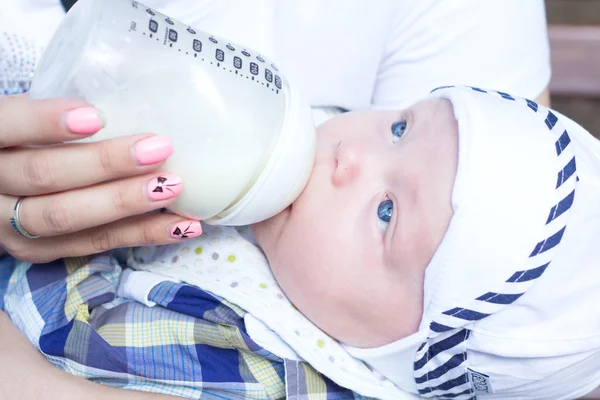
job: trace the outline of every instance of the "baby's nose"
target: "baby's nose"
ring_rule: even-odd
[[[335,157],[336,159],[336,166],[333,179],[335,185],[344,185],[349,183],[356,179],[360,173],[364,156],[364,152],[358,143],[354,143],[351,141],[341,141],[337,148]]]

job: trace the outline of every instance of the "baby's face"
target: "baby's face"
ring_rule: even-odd
[[[452,215],[451,194],[457,167],[458,131],[451,102],[441,99],[433,99],[419,103],[404,111],[378,111],[347,113],[319,126],[317,137],[317,153],[313,172],[305,189],[292,206],[270,219],[254,226],[254,232],[269,261],[276,279],[288,297],[305,316],[331,336],[345,343],[360,347],[374,347],[389,343],[417,331],[422,313],[424,272],[446,231]]]

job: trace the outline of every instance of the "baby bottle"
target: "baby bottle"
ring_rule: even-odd
[[[135,1],[127,0],[80,0],[67,14],[42,56],[34,76],[30,93],[33,98],[67,97],[84,99],[105,113],[107,126],[87,140],[97,141],[135,133],[150,132],[169,136],[174,144],[174,152],[163,168],[182,177],[184,189],[171,210],[181,215],[223,225],[245,225],[269,218],[285,208],[294,201],[306,184],[314,161],[315,131],[309,106],[273,63],[250,49],[185,25]]]

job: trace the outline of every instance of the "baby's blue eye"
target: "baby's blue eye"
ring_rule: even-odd
[[[391,129],[393,136],[394,136],[393,141],[394,142],[398,141],[404,134],[407,126],[407,124],[406,120],[401,120],[392,124]]]
[[[379,204],[377,213],[378,215],[378,221],[379,225],[384,233],[392,217],[393,209],[393,201],[388,199],[383,201]]]

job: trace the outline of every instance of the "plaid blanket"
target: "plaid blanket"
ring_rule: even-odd
[[[158,305],[151,307],[116,295],[122,267],[113,253],[89,259],[82,258],[61,260],[44,265],[19,262],[9,257],[0,257],[0,305],[16,325],[51,362],[63,370],[99,383],[127,389],[168,394],[195,399],[365,399],[359,395],[340,387],[305,363],[280,358],[259,346],[248,336],[244,323],[245,311],[221,298],[193,286],[163,281],[151,290],[149,299]]]

